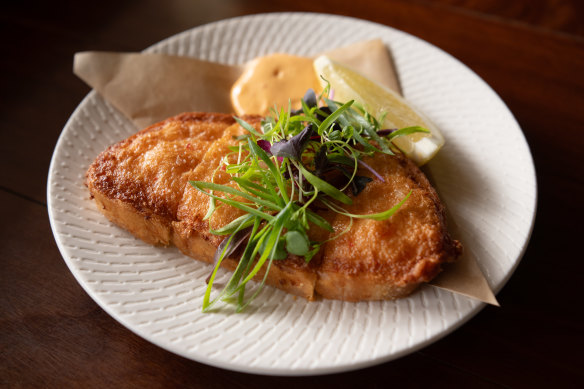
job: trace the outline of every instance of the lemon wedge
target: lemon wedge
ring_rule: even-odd
[[[401,149],[406,155],[420,166],[428,162],[440,149],[444,144],[444,138],[436,126],[411,106],[399,95],[391,90],[340,64],[323,55],[316,58],[313,63],[315,71],[324,89],[326,82],[320,76],[327,80],[334,91],[334,100],[343,102],[354,100],[363,105],[368,112],[378,118],[384,113],[386,114],[383,124],[383,128],[403,128],[413,126],[420,126],[428,129],[431,133],[416,133],[394,139],[393,143]]]

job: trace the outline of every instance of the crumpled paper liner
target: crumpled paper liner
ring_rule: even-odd
[[[194,58],[147,53],[82,52],[76,54],[74,60],[74,73],[92,87],[110,103],[136,124],[138,129],[183,112],[198,111],[233,113],[230,99],[230,88],[244,70],[246,65],[232,66],[200,60]],[[358,43],[325,52],[329,57],[354,69],[385,86],[401,93],[399,81],[390,52],[380,39]],[[470,297],[494,305],[499,305],[476,261],[468,249],[456,262],[445,266],[445,271],[432,281],[431,285]],[[459,236],[457,227],[450,216],[449,229],[454,237]]]

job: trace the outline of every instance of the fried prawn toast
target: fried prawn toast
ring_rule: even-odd
[[[307,264],[302,257],[289,255],[287,259],[274,261],[267,276],[267,284],[310,300],[318,295],[324,298],[354,301],[398,298],[409,294],[420,284],[431,280],[441,269],[441,264],[455,259],[461,252],[460,242],[451,239],[446,229],[444,210],[435,191],[421,171],[405,157],[378,154],[364,160],[383,177],[384,182],[376,178],[344,209],[355,214],[367,214],[383,211],[396,205],[411,191],[409,198],[392,217],[386,220],[352,219],[331,211],[315,209],[336,230],[331,234],[313,225],[308,233],[311,240],[327,241],[316,256]],[[189,181],[204,181],[233,186],[228,174],[218,168],[222,159],[230,153],[229,147],[238,144],[234,137],[245,132],[229,114],[186,113],[153,125],[110,147],[99,155],[86,173],[86,184],[100,211],[110,220],[149,244],[166,245],[173,244],[190,257],[212,263],[216,249],[224,237],[211,234],[210,229],[220,228],[241,215],[241,211],[226,205],[217,208],[210,219],[205,220],[210,198],[190,185]],[[231,270],[237,266],[238,258],[226,258],[221,265]],[[253,126],[259,127],[260,117],[251,116],[243,118]],[[358,174],[371,175],[366,170]],[[261,271],[256,277],[264,277]]]

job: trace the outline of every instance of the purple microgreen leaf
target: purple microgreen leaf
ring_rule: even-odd
[[[290,113],[292,116],[297,115],[304,113],[304,107],[306,107],[308,109],[317,106],[317,97],[314,90],[312,89],[308,89],[302,99],[302,105],[305,106],[296,110],[292,110]]]
[[[374,180],[373,179],[369,177],[356,175],[353,180],[352,183],[352,191],[354,196],[358,195],[361,191],[365,189],[366,185],[370,182]]]
[[[273,155],[271,151],[272,146],[269,141],[261,139],[257,141],[258,146],[265,151],[268,156],[272,156]],[[283,161],[283,157],[277,157],[278,162],[282,162]]]
[[[283,157],[293,159],[299,159],[299,155],[300,153],[298,149],[296,144],[291,140],[285,140],[274,143],[271,148],[272,154],[279,157]]]
[[[271,146],[271,153],[275,156],[288,158],[296,160],[300,160],[301,154],[304,148],[307,144],[311,137],[313,132],[313,127],[312,123],[306,126],[300,133],[287,140],[280,141],[275,143]]]
[[[270,142],[266,140],[261,139],[257,141],[258,146],[259,146],[269,155],[271,155],[271,146]]]
[[[310,88],[306,92],[303,98],[304,101],[309,108],[311,108],[317,106],[317,98],[314,90]]]

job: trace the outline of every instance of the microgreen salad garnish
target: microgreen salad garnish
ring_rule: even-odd
[[[257,295],[264,284],[273,261],[285,259],[290,254],[302,257],[307,263],[315,256],[324,242],[310,240],[308,232],[312,224],[334,233],[333,227],[313,210],[317,206],[354,218],[367,218],[375,220],[384,220],[392,216],[408,198],[411,192],[392,208],[380,213],[361,215],[350,214],[342,207],[352,203],[351,193],[354,199],[374,179],[384,180],[382,176],[361,159],[365,156],[370,156],[378,152],[392,155],[399,151],[391,141],[397,137],[417,132],[429,132],[421,126],[387,130],[379,127],[384,118],[375,118],[353,101],[342,103],[328,99],[329,86],[318,96],[310,89],[302,100],[302,108],[296,111],[288,110],[273,111],[273,115],[263,119],[260,131],[239,118],[234,118],[248,133],[237,138],[239,144],[231,149],[232,156],[224,157],[220,167],[230,174],[233,185],[222,185],[211,182],[190,181],[190,184],[210,197],[209,211],[204,219],[210,218],[220,202],[243,211],[243,215],[217,230],[210,230],[214,234],[227,236],[218,248],[214,258],[215,266],[207,280],[208,284],[203,303],[203,311],[209,311],[218,301],[233,302],[238,312],[244,309]],[[218,295],[211,299],[212,286],[222,261],[237,251],[242,253],[237,266],[228,283]],[[265,266],[264,277],[250,298],[245,298],[246,284]],[[359,175],[359,167],[369,170],[375,178]],[[224,196],[218,196],[216,192],[222,192]]]

